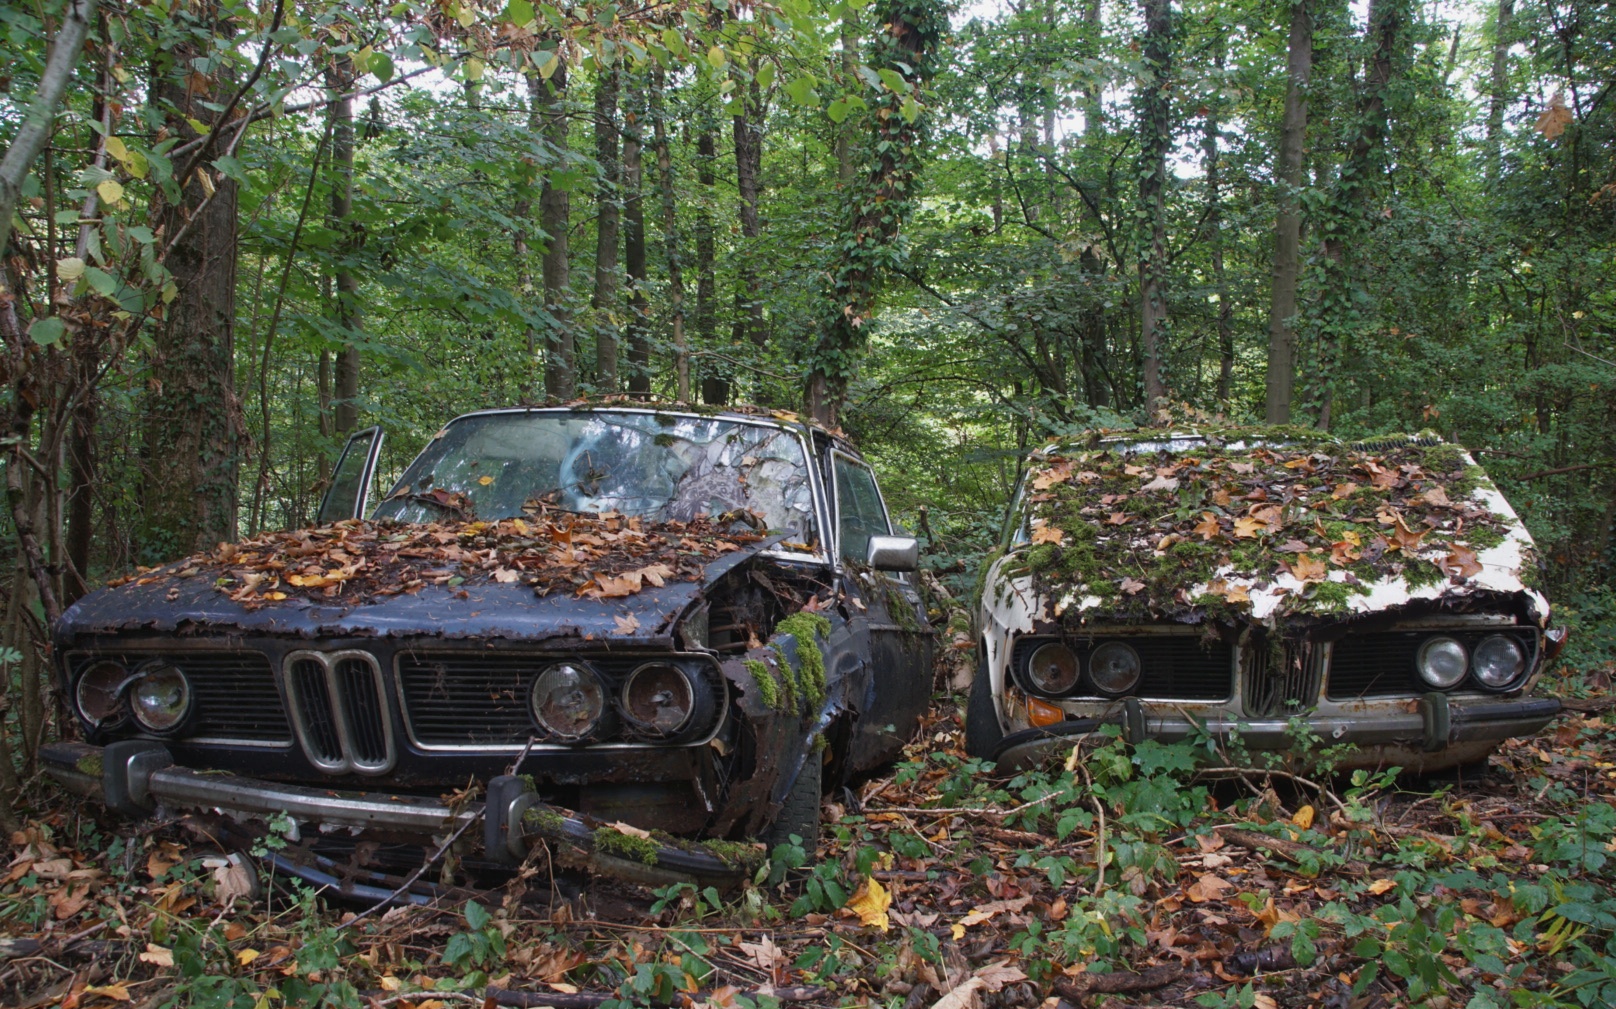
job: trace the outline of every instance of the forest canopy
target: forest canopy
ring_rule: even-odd
[[[1020,458],[1048,437],[1151,422],[1168,403],[1180,415],[1308,425],[1345,439],[1427,428],[1473,451],[1532,530],[1546,566],[1543,585],[1569,619],[1616,614],[1609,583],[1616,480],[1616,9],[1593,0],[1490,0],[1431,6],[1404,1],[1034,0],[958,5],[930,0],[676,0],[649,4],[411,1],[393,3],[43,1],[0,8],[0,374],[6,422],[6,652],[20,763],[1,753],[0,775],[26,774],[44,724],[43,624],[93,586],[129,570],[310,522],[346,434],[376,424],[389,432],[382,476],[396,476],[446,419],[474,408],[614,395],[804,410],[849,432],[882,471],[894,508],[927,539],[929,565],[961,592],[994,542]]]

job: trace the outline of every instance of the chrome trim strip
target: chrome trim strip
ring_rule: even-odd
[[[527,741],[516,743],[455,744],[423,743],[416,734],[410,714],[410,707],[402,678],[401,661],[406,654],[431,658],[464,655],[468,653],[449,650],[413,650],[404,647],[395,652],[393,660],[393,676],[395,689],[400,700],[400,713],[408,743],[414,749],[427,753],[496,754],[599,752],[637,750],[671,750],[707,746],[727,723],[732,696],[728,680],[710,654],[697,652],[667,652],[639,650],[608,653],[615,658],[643,657],[665,661],[684,659],[704,661],[713,666],[723,692],[718,700],[719,714],[712,731],[697,740],[685,743],[647,742],[611,742],[583,746]],[[566,661],[580,662],[595,668],[590,659],[574,654],[537,653],[514,653],[533,658],[535,671],[555,662]]]

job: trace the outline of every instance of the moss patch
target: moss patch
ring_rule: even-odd
[[[98,778],[102,776],[104,768],[102,756],[98,754],[88,754],[78,759],[75,763],[75,768],[80,772]]]
[[[757,689],[759,697],[768,708],[778,711],[782,709],[782,691],[779,683],[774,674],[763,661],[755,659],[744,659],[743,665],[752,677]]]
[[[1309,428],[1198,429],[1195,436],[1135,433],[1141,441],[1104,444],[1096,437],[1052,446],[1035,455],[1030,466],[1027,501],[1032,543],[1006,573],[1031,573],[1038,588],[1075,618],[1087,610],[1118,619],[1228,619],[1250,611],[1249,592],[1271,588],[1284,575],[1290,587],[1277,614],[1342,612],[1374,582],[1393,577],[1413,588],[1474,574],[1474,554],[1503,542],[1512,524],[1474,498],[1487,479],[1456,445],[1423,443],[1429,436],[1393,436],[1351,446]]]
[[[560,812],[546,807],[534,807],[527,810],[523,816],[523,820],[526,825],[538,833],[547,837],[558,838],[563,836],[565,820]]]
[[[657,854],[658,846],[653,840],[629,835],[611,827],[601,827],[594,831],[592,837],[596,850],[606,854],[649,865],[657,865]]]
[[[775,634],[790,634],[797,643],[797,654],[800,666],[800,684],[802,693],[811,708],[816,710],[825,702],[827,689],[824,655],[817,639],[821,636],[828,637],[831,627],[828,619],[816,613],[800,612],[781,620],[776,626]]]

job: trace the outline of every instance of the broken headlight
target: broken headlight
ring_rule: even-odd
[[[716,702],[710,684],[680,666],[664,662],[650,662],[635,669],[623,684],[620,709],[635,734],[658,739],[670,739],[710,725]]]
[[[1099,691],[1110,696],[1117,696],[1129,693],[1136,689],[1142,676],[1142,662],[1134,648],[1121,642],[1113,641],[1100,645],[1089,657],[1089,677]]]
[[[129,712],[123,703],[123,693],[129,682],[129,671],[117,661],[104,660],[90,664],[79,676],[74,687],[74,700],[79,713],[86,723],[93,727],[111,726],[123,720]]]
[[[185,720],[191,709],[191,691],[189,683],[183,672],[175,665],[159,660],[145,666],[136,673],[138,678],[129,689],[129,703],[135,719],[143,728],[155,733],[169,733],[178,728]]]
[[[542,732],[555,741],[579,742],[593,735],[600,724],[605,708],[605,691],[598,676],[588,667],[580,663],[560,663],[546,668],[535,678],[530,697],[531,712],[535,722]]]
[[[1028,661],[1026,671],[1029,682],[1038,691],[1047,694],[1064,694],[1076,685],[1079,675],[1079,661],[1077,655],[1065,644],[1053,641],[1041,645],[1033,651]]]

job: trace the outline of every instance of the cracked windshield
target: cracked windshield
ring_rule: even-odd
[[[688,521],[700,515],[716,517],[732,512],[749,513],[763,529],[792,532],[796,540],[816,542],[811,491],[803,448],[795,434],[774,427],[727,420],[628,412],[573,415],[535,413],[493,414],[463,418],[449,424],[410,467],[376,513],[378,519],[415,522],[470,518],[493,519],[514,517],[545,507],[588,513],[618,512],[657,521]]]

